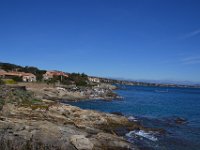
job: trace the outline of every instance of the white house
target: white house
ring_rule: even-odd
[[[65,73],[60,71],[48,71],[44,74],[43,75],[43,79],[46,80],[52,79],[54,76],[58,76],[67,77],[69,76]]]
[[[100,83],[100,79],[96,77],[88,77],[88,79],[90,82],[99,83]]]
[[[35,75],[31,73],[19,72],[7,72],[3,70],[0,70],[0,77],[4,78],[8,78],[9,80],[9,78],[18,77],[23,78],[21,79],[25,82],[36,82],[36,76]]]
[[[34,74],[30,73],[26,73],[22,74],[22,80],[25,82],[36,82],[36,76]]]

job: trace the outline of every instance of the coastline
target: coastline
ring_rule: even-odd
[[[165,145],[162,147],[163,138],[169,138],[170,131],[177,127],[183,129],[187,126],[190,121],[188,118],[180,115],[172,117],[162,118],[149,118],[139,116],[136,112],[129,113],[128,111],[123,111],[129,107],[137,109],[137,106],[129,105],[132,99],[128,99],[126,94],[131,92],[122,89],[115,91],[119,94],[126,98],[126,105],[123,105],[124,101],[111,101],[105,102],[105,99],[91,100],[86,100],[82,99],[78,100],[72,100],[67,102],[60,99],[41,99],[32,91],[22,85],[2,85],[0,88],[0,136],[0,142],[4,147],[0,147],[4,149],[7,143],[13,145],[21,141],[21,139],[25,139],[22,144],[26,143],[26,145],[33,145],[41,149],[36,141],[38,141],[50,149],[54,149],[50,143],[58,143],[60,144],[55,144],[57,149],[63,149],[59,146],[64,145],[73,150],[74,146],[77,149],[81,149],[85,147],[83,143],[87,143],[95,149],[139,149],[155,147],[157,143],[161,149],[164,147],[168,148],[172,145]],[[141,87],[136,87],[140,90],[136,90],[138,94],[136,97],[142,93],[140,92],[152,92],[158,96],[161,95],[154,90],[157,88],[147,90],[145,89],[141,91]],[[38,131],[44,139],[38,138],[38,133],[34,134]],[[104,142],[109,140],[113,141],[101,146]],[[168,93],[164,93],[166,96],[172,94],[171,89]],[[29,137],[29,133],[34,137],[33,142]],[[43,86],[35,84],[33,84],[39,89]],[[63,139],[67,139],[67,143],[63,144]],[[69,134],[65,134],[68,130],[73,131]],[[124,144],[123,145],[114,144],[115,142]],[[45,142],[50,138],[52,142]],[[180,136],[178,140],[183,140]],[[19,150],[24,148],[18,147]],[[35,133],[31,133],[33,129]],[[23,129],[19,128],[21,125]],[[35,149],[33,148],[27,147],[30,149]],[[172,89],[176,91],[178,89]]]
[[[28,145],[33,145],[38,148],[38,144],[34,138],[33,143],[30,143],[29,134],[36,138],[39,133],[29,133],[30,128],[41,133],[41,137],[45,138],[39,138],[40,143],[42,141],[43,146],[53,149],[51,144],[47,143],[49,136],[56,138],[49,143],[58,143],[55,148],[62,149],[59,145],[64,145],[73,150],[73,148],[80,149],[86,145],[80,145],[86,142],[86,143],[93,147],[92,149],[142,149],[146,147],[156,147],[156,144],[160,144],[165,136],[169,137],[169,132],[168,127],[172,127],[185,128],[188,124],[190,119],[181,116],[177,116],[166,118],[147,118],[140,116],[135,113],[128,114],[123,111],[123,101],[110,101],[106,102],[103,100],[88,100],[86,103],[84,100],[72,101],[68,103],[63,102],[59,100],[39,99],[35,93],[25,88],[24,86],[10,86],[2,85],[0,91],[0,101],[5,100],[0,105],[0,131],[2,134],[2,139],[0,137],[0,142],[6,146],[5,143],[8,143],[10,138],[17,143],[22,139],[29,139],[22,142]],[[129,91],[124,90],[125,94],[118,91],[116,92],[125,97],[126,97],[125,93]],[[63,143],[63,135],[67,139],[67,143]],[[109,140],[112,140],[107,144],[103,145],[103,147],[99,146]],[[116,144],[112,144],[114,142],[126,144],[124,146]],[[73,131],[69,134],[65,134],[67,130]],[[157,96],[160,94],[151,89]],[[20,125],[25,126],[23,129],[19,128]],[[140,95],[141,90],[139,86],[140,91],[136,91]],[[164,145],[167,147],[174,146],[170,145]],[[150,91],[144,89],[145,93]],[[131,107],[130,103],[125,104]],[[131,99],[126,99],[126,101],[131,101]],[[112,111],[104,111],[107,109]],[[16,144],[11,142],[11,145]],[[162,150],[162,145],[159,145]],[[3,137],[6,137],[6,141]],[[76,143],[78,140],[79,144]]]
[[[198,110],[199,102],[199,89],[177,88],[169,88],[168,92],[158,92],[155,90],[164,91],[166,88],[157,88],[137,86],[127,86],[115,91],[120,95],[122,95],[125,99],[122,101],[114,101],[106,102],[102,100],[91,101],[83,102],[69,102],[68,104],[79,107],[83,109],[88,109],[117,114],[124,115],[128,117],[133,115],[133,120],[138,120],[144,127],[159,128],[166,130],[163,134],[158,134],[155,132],[146,132],[141,130],[137,131],[130,132],[130,134],[127,134],[128,139],[142,149],[165,149],[169,150],[173,149],[180,150],[178,149],[187,150],[187,148],[197,150],[200,145],[199,140],[198,140],[200,136],[199,131],[199,114]],[[188,133],[189,136],[185,137]],[[192,129],[194,132],[190,132]],[[173,142],[176,141],[176,143]]]
[[[58,149],[63,150],[67,147],[70,149],[106,149],[138,149],[135,145],[122,138],[125,134],[133,130],[144,130],[148,131],[153,129],[143,127],[137,122],[131,121],[124,116],[106,113],[90,110],[84,110],[74,106],[63,104],[50,100],[44,100],[34,99],[36,98],[32,92],[21,89],[5,86],[1,86],[0,98],[3,100],[0,111],[1,116],[0,119],[0,149],[8,148],[9,149],[15,148],[19,149]]]

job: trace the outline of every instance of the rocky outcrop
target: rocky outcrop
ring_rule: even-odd
[[[122,138],[115,135],[111,128],[112,124],[114,124],[117,126],[124,126],[128,120],[124,117],[119,117],[111,114],[99,113],[94,111],[86,110],[82,110],[76,107],[71,106],[67,106],[59,104],[50,105],[46,107],[37,106],[38,108],[33,107],[20,106],[16,106],[13,104],[5,104],[1,112],[0,125],[0,149],[19,149],[17,150],[26,149],[73,149],[112,149],[119,148],[128,149],[134,147]],[[106,128],[108,127],[107,132],[103,129]]]
[[[115,89],[116,89],[116,87],[112,85],[108,84],[98,84],[98,86],[85,87],[67,86],[62,85],[58,86],[51,86],[43,84],[41,88],[39,87],[37,87],[41,84],[38,84],[38,86],[32,84],[27,84],[23,83],[23,85],[27,86],[27,90],[34,92],[36,97],[42,99],[59,100],[63,100],[72,101],[77,100],[96,99],[100,99],[111,100],[116,98],[120,98],[117,94],[112,91]]]
[[[5,150],[26,150],[24,149],[33,150],[55,150],[53,149],[62,150],[87,150],[94,149],[92,150],[121,149],[136,149],[136,147],[128,142],[122,137],[118,136],[114,129],[123,127],[127,129],[136,127],[136,124],[133,122],[129,122],[126,117],[112,114],[102,113],[90,110],[83,110],[77,107],[69,105],[65,105],[46,100],[41,101],[34,99],[34,97],[31,93],[21,90],[12,89],[5,87],[0,92],[0,101],[5,100],[0,111],[0,149]],[[24,96],[28,96],[25,99]]]

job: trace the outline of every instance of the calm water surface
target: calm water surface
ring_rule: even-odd
[[[90,109],[97,110],[105,112],[120,112],[127,116],[134,116],[138,120],[142,122],[142,124],[148,127],[161,128],[166,129],[166,134],[162,135],[158,135],[153,133],[144,133],[143,131],[135,132],[127,134],[126,138],[130,141],[138,145],[141,149],[164,150],[200,150],[200,89],[178,88],[151,87],[136,86],[121,86],[121,89],[116,91],[116,92],[125,98],[122,100],[115,100],[108,102],[109,101],[98,100],[79,102],[69,102],[69,104],[77,106],[84,109]],[[176,124],[175,120],[178,116],[186,119],[188,121],[184,124]]]

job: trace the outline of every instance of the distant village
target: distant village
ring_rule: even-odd
[[[121,80],[105,78],[100,77],[88,76],[84,74],[74,73],[68,73],[60,71],[53,70],[51,71],[41,70],[35,67],[24,67],[13,64],[7,63],[1,63],[0,61],[0,79],[6,80],[13,79],[11,80],[16,80],[22,82],[46,82],[53,81],[53,83],[57,82],[58,81],[64,81],[61,83],[68,84],[73,84],[73,83],[77,85],[88,85],[91,83],[97,84],[100,83],[119,84],[124,85],[143,86],[149,86],[168,87],[173,87],[196,88],[200,88],[200,85],[187,85],[169,84],[153,83],[143,82],[133,81]],[[75,80],[82,84],[76,84]],[[85,82],[85,84],[82,83]],[[67,81],[69,80],[70,82]]]
[[[28,73],[16,71],[6,71],[2,69],[0,69],[0,78],[5,79],[15,79],[16,77],[21,79],[24,82],[37,82],[37,76],[32,73]],[[42,75],[43,77],[43,81],[47,81],[53,79],[55,77],[67,78],[69,77],[69,73],[67,73],[60,71],[45,71],[47,72]],[[94,77],[88,77],[88,81],[95,83],[100,83],[100,78]]]

